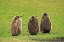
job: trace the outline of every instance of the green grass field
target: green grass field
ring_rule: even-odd
[[[0,0],[0,42],[34,42],[46,40],[51,40],[55,39],[55,41],[57,37],[64,37],[64,0]],[[39,31],[38,35],[30,35],[28,31],[27,33],[28,29],[27,24],[30,17],[34,15],[35,17],[36,15],[39,22],[39,26],[40,24],[40,23],[42,15],[44,12],[48,13],[50,17],[50,19],[52,23],[52,29],[50,33],[51,34],[44,34],[40,32]],[[21,16],[22,16],[23,24],[22,29],[22,33],[18,36],[12,36],[11,34],[11,30],[10,25],[11,27],[11,22],[14,16],[18,16],[16,15]]]

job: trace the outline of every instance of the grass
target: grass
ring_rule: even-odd
[[[64,37],[64,0],[0,0],[0,42],[31,42],[35,41],[33,42],[37,41],[50,40],[56,39],[56,37]],[[33,36],[31,35],[26,31],[28,31],[27,27],[28,29],[27,24],[29,19],[32,15],[37,16],[38,22],[39,20],[39,26],[40,24],[41,17],[44,12],[48,13],[50,17],[52,24],[52,29],[50,33],[51,34],[44,34],[40,32],[39,31],[38,35]],[[17,15],[22,16],[23,24],[23,28],[21,29],[23,29],[21,34],[18,36],[13,36],[15,37],[11,36],[11,32],[10,28],[11,30],[10,25],[12,20],[14,16],[16,16]]]

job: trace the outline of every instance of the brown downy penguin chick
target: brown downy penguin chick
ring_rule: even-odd
[[[13,36],[17,36],[21,33],[22,29],[22,18],[21,20],[20,16],[15,16],[12,21],[11,28],[12,37]]]
[[[44,13],[41,19],[40,27],[40,31],[42,31],[44,33],[49,33],[51,29],[51,22],[49,17],[47,13]]]
[[[29,20],[28,25],[28,29],[30,34],[33,35],[37,35],[37,34],[39,31],[38,21],[36,17],[35,19],[35,16],[32,16]]]

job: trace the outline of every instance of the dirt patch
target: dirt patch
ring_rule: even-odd
[[[56,39],[49,41],[52,42],[64,42],[64,37],[57,37]]]
[[[40,42],[64,42],[64,37],[58,37],[56,38],[52,39],[54,40],[48,40],[38,39],[36,38],[30,40],[32,40]]]

